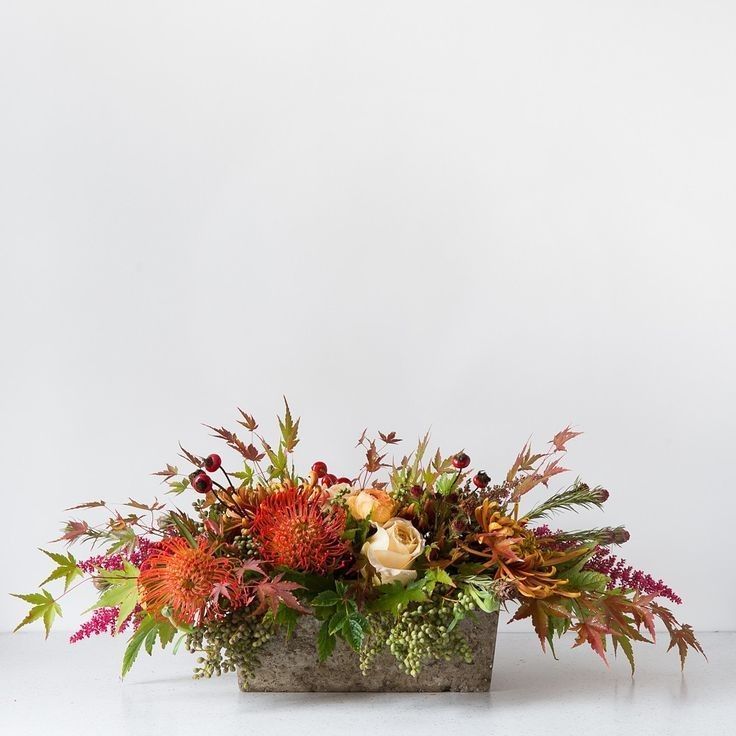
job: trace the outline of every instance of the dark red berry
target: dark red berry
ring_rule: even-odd
[[[479,471],[473,478],[473,482],[476,487],[480,489],[486,488],[490,482],[490,477],[483,471]]]
[[[313,464],[311,469],[315,472],[318,478],[323,477],[327,472],[327,465],[322,461],[317,461]]]
[[[415,498],[419,498],[422,496],[423,490],[421,486],[419,485],[413,485],[410,489],[410,494]]]
[[[213,453],[208,456],[204,461],[204,466],[207,471],[211,473],[216,472],[221,466],[221,457],[217,454]]]
[[[453,457],[452,463],[455,468],[460,470],[464,469],[468,467],[470,463],[470,458],[465,452],[460,452]]]
[[[337,478],[336,483],[341,484],[345,483],[350,484],[352,484],[352,480],[346,477],[341,477]]]
[[[322,485],[324,485],[327,489],[333,485],[337,482],[337,477],[333,474],[328,473],[323,476],[321,480]]]
[[[205,472],[200,472],[195,474],[191,482],[192,487],[196,492],[204,494],[208,493],[212,488],[212,480]]]

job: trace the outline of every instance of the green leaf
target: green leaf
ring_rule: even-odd
[[[564,578],[568,581],[566,586],[576,591],[597,592],[601,593],[605,591],[609,580],[607,576],[599,572],[582,570],[583,571],[569,571],[564,573]]]
[[[98,577],[109,585],[103,592],[96,604],[87,610],[92,610],[104,607],[119,607],[119,612],[116,622],[115,629],[116,633],[133,611],[139,600],[138,588],[139,569],[127,561],[124,561],[122,570],[103,571]]]
[[[341,598],[333,590],[327,590],[320,593],[310,601],[311,605],[315,607],[327,607],[334,606],[341,602]]]
[[[151,655],[157,636],[163,649],[172,641],[177,631],[176,627],[166,620],[158,620],[146,613],[135,632],[130,638],[124,654],[121,676],[125,677],[130,670],[135,661],[142,646],[146,649],[147,653]]]
[[[332,635],[336,634],[342,627],[347,618],[347,613],[343,607],[335,612],[329,620],[329,633]]]
[[[479,608],[486,613],[492,613],[498,611],[500,607],[500,603],[494,594],[488,590],[481,588],[471,584],[467,584],[464,588]]]
[[[121,549],[134,549],[138,541],[138,539],[133,529],[127,526],[126,528],[112,533],[109,537],[117,540],[111,546],[106,549],[106,554],[110,555]]]
[[[439,583],[453,587],[454,587],[454,583],[451,577],[444,569],[438,568],[429,568],[426,572],[421,581],[424,588],[431,597],[435,587]]]
[[[130,670],[137,657],[141,647],[144,643],[152,630],[155,631],[157,623],[154,618],[147,614],[141,621],[135,632],[129,640],[128,644],[124,653],[121,674],[123,678]]]
[[[320,662],[321,661],[325,661],[332,653],[336,643],[336,639],[334,635],[330,634],[329,629],[329,619],[328,621],[324,621],[318,633],[317,642],[317,649]]]
[[[427,595],[422,587],[422,581],[416,581],[405,587],[399,581],[390,584],[380,586],[379,591],[379,597],[368,604],[369,611],[390,611],[397,614],[402,606],[406,605],[410,602],[421,602],[427,600]]]
[[[247,486],[251,485],[254,477],[254,469],[248,465],[247,461],[244,461],[244,470],[238,472],[232,473],[232,475],[242,481]]]
[[[166,493],[174,494],[178,495],[182,493],[188,488],[190,483],[189,479],[185,477],[182,480],[172,481],[168,483],[170,490]]]
[[[635,663],[632,644],[629,638],[625,636],[614,636],[612,637],[614,650],[617,654],[617,647],[620,646],[629,663],[632,677],[634,676],[635,670]]]
[[[45,631],[45,636],[47,639],[56,615],[62,616],[61,608],[48,591],[42,589],[41,594],[10,594],[15,597],[19,598],[34,605],[24,619],[15,627],[14,632],[26,625],[38,619],[43,619]]]
[[[364,634],[364,625],[367,629],[367,621],[359,614],[351,614],[345,621],[342,628],[343,637],[355,652],[359,651],[362,645]]]
[[[183,518],[173,511],[169,516],[181,534],[185,538],[192,548],[197,548],[197,543],[185,523]]]
[[[299,614],[295,609],[280,603],[274,619],[276,625],[284,627],[287,641],[290,638],[297,625]]]
[[[293,452],[299,441],[297,438],[300,419],[298,419],[294,423],[286,397],[284,397],[285,411],[285,416],[283,421],[277,416],[282,438],[282,445],[287,453]]]
[[[47,578],[41,582],[39,587],[56,579],[64,578],[65,582],[64,587],[65,592],[73,580],[77,577],[83,576],[83,573],[77,565],[76,560],[72,554],[65,555],[51,552],[41,549],[41,551],[58,564],[57,566]]]
[[[457,473],[448,473],[439,477],[436,482],[435,489],[440,495],[447,496],[452,492],[457,480]]]
[[[311,594],[317,594],[327,590],[333,591],[335,587],[335,581],[333,576],[325,576],[309,573],[305,573],[278,566],[277,571],[283,574],[283,579],[298,583]]]

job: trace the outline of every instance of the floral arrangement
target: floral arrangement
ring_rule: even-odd
[[[303,476],[293,466],[299,426],[286,403],[278,445],[272,446],[259,434],[257,421],[241,410],[239,423],[250,435],[246,442],[225,428],[209,428],[238,458],[238,469],[226,470],[218,453],[200,456],[179,447],[191,473],[170,464],[157,473],[174,496],[195,492],[190,513],[157,501],[147,504],[133,500],[116,507],[102,500],[79,504],[74,510],[100,508],[108,518],[100,524],[70,519],[60,540],[70,545],[84,540],[99,548],[99,554],[80,561],[72,555],[42,550],[56,565],[37,592],[17,596],[32,606],[18,628],[42,618],[47,634],[60,610],[59,600],[74,587],[90,580],[98,594],[90,619],[70,638],[73,643],[97,634],[132,632],[122,662],[125,676],[141,649],[183,645],[198,655],[195,678],[239,669],[246,678],[259,666],[258,651],[274,636],[288,637],[304,615],[321,621],[315,644],[319,660],[327,660],[340,638],[354,650],[365,673],[379,651],[388,648],[403,671],[415,677],[426,662],[456,657],[471,662],[473,655],[457,624],[465,618],[495,613],[500,607],[513,612],[511,620],[530,619],[544,650],[569,631],[575,636],[573,646],[588,645],[605,661],[608,649],[621,650],[634,670],[633,642],[654,642],[656,618],[663,624],[683,666],[689,647],[703,653],[690,625],[679,623],[663,600],[679,605],[680,599],[666,584],[630,567],[610,551],[630,538],[623,526],[570,531],[553,530],[545,521],[558,512],[603,506],[610,493],[579,480],[541,499],[551,480],[567,470],[560,465],[568,442],[579,434],[568,427],[555,435],[544,452],[534,453],[527,442],[507,473],[495,482],[485,471],[470,471],[470,458],[463,450],[446,457],[439,450],[430,454],[427,435],[410,454],[389,463],[387,450],[401,441],[394,432],[361,435],[358,444],[366,459],[357,477],[337,476],[320,460]],[[44,585],[63,581],[63,592],[54,597]]]

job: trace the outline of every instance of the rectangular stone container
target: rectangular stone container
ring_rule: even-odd
[[[240,672],[238,677],[241,690],[255,692],[488,692],[490,687],[499,613],[488,614],[481,613],[460,623],[460,627],[474,654],[474,661],[470,664],[460,661],[440,661],[426,664],[416,679],[403,673],[391,653],[386,650],[380,653],[365,676],[360,672],[358,656],[340,639],[331,657],[323,663],[318,662],[315,642],[320,623],[311,617],[302,617],[290,639],[278,638],[271,641],[258,653],[262,664],[246,683]]]

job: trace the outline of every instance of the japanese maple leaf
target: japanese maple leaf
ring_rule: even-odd
[[[591,647],[603,660],[608,667],[608,662],[605,655],[605,636],[614,633],[608,627],[595,618],[590,618],[582,621],[572,627],[578,634],[575,642],[572,648],[588,643]]]
[[[668,651],[676,646],[680,656],[681,666],[684,670],[684,664],[688,651],[688,647],[693,648],[707,658],[702,647],[695,637],[692,627],[686,624],[680,625],[670,610],[653,602],[651,608],[652,612],[660,618],[665,626],[670,636],[670,642]]]
[[[615,592],[602,597],[599,603],[604,623],[625,637],[638,641],[649,641],[634,628],[632,624],[636,623],[638,627],[642,623],[646,624],[647,610],[639,610],[642,606]]]
[[[213,603],[217,604],[221,595],[227,599],[227,600],[231,600],[231,593],[229,587],[226,583],[218,582],[213,585],[210,597]]]
[[[555,603],[554,599],[550,601],[539,599],[524,599],[524,601],[510,621],[525,619],[524,618],[531,617],[532,623],[540,641],[543,651],[546,651],[546,644],[549,632],[549,617],[553,616],[564,619],[569,619],[571,614],[561,605]]]
[[[557,433],[551,441],[556,451],[561,452],[566,451],[566,443],[573,438],[582,434],[582,432],[573,432],[569,426]]]
[[[390,445],[400,443],[401,439],[397,437],[397,433],[393,431],[387,433],[383,433],[379,431],[379,436],[381,440],[385,443]]]
[[[246,413],[242,409],[238,408],[238,410],[243,417],[244,421],[238,421],[238,423],[245,427],[248,431],[254,431],[258,428],[258,424],[253,417],[253,416]]]
[[[680,628],[670,633],[671,639],[668,651],[676,646],[680,657],[681,665],[681,669],[684,669],[684,665],[688,651],[688,647],[692,648],[700,653],[708,660],[700,644],[695,637],[694,632],[691,626],[687,624],[683,624]]]
[[[549,480],[556,475],[567,471],[569,469],[559,466],[559,460],[553,460],[547,464],[543,471],[540,479],[541,483],[547,486]]]
[[[634,597],[630,604],[630,611],[638,628],[643,625],[650,634],[653,643],[656,638],[654,622],[654,613],[651,606],[654,596],[652,595],[642,595],[637,593]]]
[[[89,525],[84,521],[69,521],[65,526],[63,536],[51,541],[66,541],[69,546],[81,536],[85,535],[90,529]]]
[[[244,560],[238,567],[233,570],[239,582],[241,582],[244,575],[248,572],[253,572],[265,578],[266,574],[262,568],[259,561],[250,559],[248,560]]]
[[[309,613],[308,609],[303,607],[292,591],[303,588],[303,586],[291,581],[283,580],[283,574],[279,574],[271,580],[266,579],[258,582],[256,585],[256,594],[260,602],[259,610],[264,610],[269,607],[275,614],[281,602],[288,607],[303,613]]]

